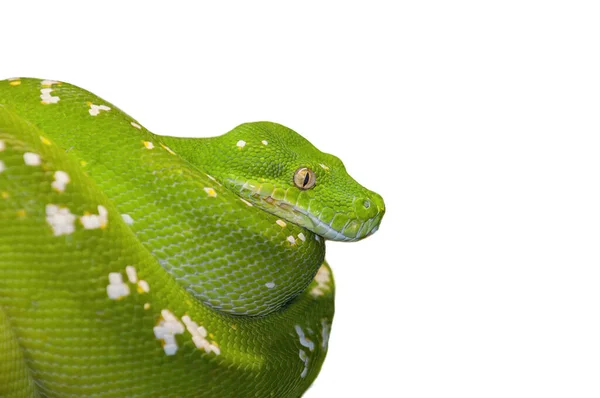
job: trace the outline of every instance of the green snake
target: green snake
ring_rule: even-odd
[[[205,138],[179,138],[155,135],[113,105],[83,89],[58,81],[18,78],[0,81],[0,397],[48,396],[59,397],[96,396],[300,397],[315,379],[325,358],[334,311],[334,284],[331,270],[325,261],[325,240],[357,241],[376,232],[384,213],[383,198],[352,180],[339,158],[322,152],[297,133],[271,121],[242,124],[222,136]]]

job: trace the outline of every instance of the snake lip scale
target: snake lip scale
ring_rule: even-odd
[[[247,184],[243,184],[241,189],[246,195],[242,195],[253,199],[254,203],[266,203],[262,207],[267,211],[276,215],[280,212],[273,211],[274,208],[278,208],[289,214],[289,217],[298,225],[307,227],[317,235],[327,239],[337,241],[352,242],[360,240],[376,232],[379,224],[385,212],[384,206],[380,207],[375,215],[367,220],[362,222],[354,237],[344,235],[345,229],[353,222],[350,218],[339,231],[333,228],[331,224],[334,218],[328,223],[321,220],[315,215],[311,213],[307,210],[285,201],[273,198],[271,195],[261,196],[258,188],[254,190],[250,189]],[[355,196],[352,201],[357,199]]]
[[[347,237],[343,234],[344,230],[350,222],[349,220],[339,232],[333,229],[331,225],[322,221],[317,217],[298,207],[284,202],[279,202],[278,205],[283,208],[289,207],[294,213],[301,215],[307,218],[312,224],[311,230],[318,232],[316,236],[321,236],[326,239],[349,242],[355,241],[360,239],[363,237],[361,234],[363,228],[369,224],[363,223],[358,231],[356,238]]]
[[[341,232],[337,232],[328,224],[323,222],[316,217],[310,214],[304,210],[298,207],[284,201],[280,201],[270,196],[267,196],[261,199],[271,205],[274,205],[290,213],[292,213],[295,218],[303,220],[305,222],[295,222],[299,225],[303,225],[311,224],[311,231],[317,231],[321,232],[315,235],[328,239],[342,241],[353,241],[358,240],[343,236],[343,228]],[[258,198],[258,194],[253,195]]]
[[[347,172],[340,159],[317,149],[297,132],[273,122],[245,123],[218,137],[188,138],[155,135],[114,105],[77,86],[54,80],[14,78],[0,82],[0,397],[133,396],[159,396],[239,398],[252,397],[296,398],[307,390],[318,375],[327,354],[334,313],[335,285],[331,268],[325,259],[325,241],[357,241],[374,234],[386,210],[381,196],[357,183]]]

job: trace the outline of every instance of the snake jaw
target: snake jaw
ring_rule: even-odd
[[[305,209],[292,204],[283,200],[276,199],[269,195],[264,196],[259,193],[260,188],[256,189],[248,189],[247,184],[242,184],[239,194],[267,212],[286,219],[286,220],[306,229],[328,240],[349,242],[361,240],[375,232],[383,214],[382,212],[376,216],[365,221],[360,221],[355,218],[348,217],[348,220],[339,231],[332,227],[333,221],[339,213],[334,213],[329,222],[323,221],[316,216]],[[360,225],[354,228],[356,231],[355,236],[350,236],[343,234],[352,224],[356,225],[357,221]]]
[[[337,231],[331,227],[331,225],[322,221],[312,214],[303,209],[283,201],[278,201],[269,196],[272,202],[280,202],[274,204],[281,208],[290,212],[300,219],[305,220],[305,222],[295,222],[298,225],[308,229],[317,235],[329,240],[342,241],[350,241],[357,240],[345,236],[343,233]],[[294,222],[293,219],[288,221]],[[306,225],[310,222],[310,226]],[[270,201],[265,199],[268,203]]]

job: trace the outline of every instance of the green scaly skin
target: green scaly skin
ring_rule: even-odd
[[[9,79],[0,82],[0,396],[104,396],[300,397],[317,376],[325,357],[334,310],[334,281],[325,259],[325,239],[353,241],[374,233],[384,214],[382,197],[360,186],[347,174],[339,158],[321,152],[296,133],[280,125],[265,122],[245,124],[220,137],[191,139],[156,136],[111,104],[80,88],[64,83],[34,79]],[[316,186],[305,191],[294,186],[293,175],[301,167],[309,167],[316,175]]]

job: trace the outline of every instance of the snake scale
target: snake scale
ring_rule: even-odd
[[[276,123],[260,122],[243,124],[218,137],[180,138],[154,135],[115,106],[81,88],[57,81],[23,78],[0,80],[0,397],[118,397],[153,396],[240,397],[300,397],[317,377],[325,357],[334,313],[334,281],[325,258],[325,240],[357,241],[376,232],[385,210],[382,197],[353,181],[338,158],[320,151],[294,131]]]

